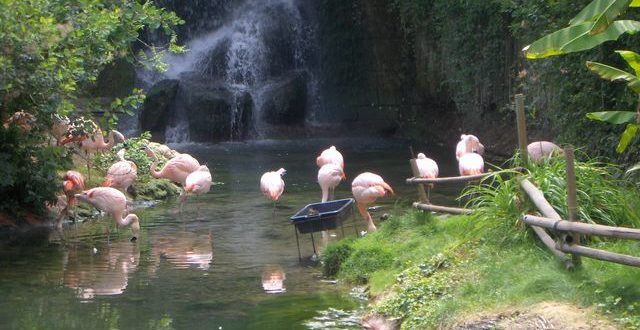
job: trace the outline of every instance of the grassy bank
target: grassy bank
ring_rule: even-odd
[[[588,308],[591,314],[613,321],[616,326],[635,329],[640,328],[640,269],[584,258],[582,268],[568,272],[563,266],[517,218],[523,213],[532,210],[511,180],[490,180],[470,193],[477,195],[469,202],[480,209],[474,216],[439,217],[413,210],[402,212],[381,224],[378,231],[356,240],[343,240],[328,247],[323,256],[325,274],[356,284],[366,284],[372,297],[370,304],[370,312],[401,320],[402,329],[421,329],[453,327],[482,313],[499,313],[506,310],[520,309],[525,310],[536,303],[552,301]],[[606,190],[613,196],[625,193],[637,199],[637,193],[609,176],[609,168],[592,163],[579,163],[580,171],[601,171],[591,176],[583,175],[579,185],[592,204],[583,201],[581,211],[593,222],[611,221],[633,227],[637,210],[621,199],[611,200],[606,207],[600,204],[600,193]],[[640,256],[640,243],[632,241],[605,240],[592,238],[587,246]],[[555,171],[532,168],[526,175],[540,186],[544,186],[544,181],[554,182]],[[617,215],[608,217],[598,212]]]

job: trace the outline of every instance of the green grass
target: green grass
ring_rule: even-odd
[[[467,192],[467,196],[474,194],[470,204],[480,209],[475,215],[438,218],[413,210],[391,218],[379,226],[379,230],[359,239],[341,242],[340,265],[331,262],[331,246],[323,255],[323,267],[332,267],[338,278],[354,283],[368,283],[371,295],[385,297],[374,302],[369,308],[374,312],[402,320],[402,327],[406,329],[433,328],[450,325],[463,316],[480,312],[510,308],[522,308],[543,301],[560,301],[582,306],[594,306],[598,312],[612,319],[625,328],[640,329],[640,269],[584,258],[582,268],[569,272],[538,240],[534,233],[518,220],[523,213],[533,211],[532,206],[519,190],[516,180],[495,178],[475,190]],[[578,186],[582,192],[580,213],[595,222],[607,224],[611,222],[637,228],[637,193],[628,185],[616,179],[608,165],[585,162],[578,165],[577,170],[581,175]],[[550,199],[562,200],[565,187],[559,187],[563,171],[558,164],[547,164],[550,168],[531,168],[526,175],[538,185],[549,185]],[[585,245],[640,257],[640,243],[635,241],[591,239]]]

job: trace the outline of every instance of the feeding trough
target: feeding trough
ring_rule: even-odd
[[[349,198],[331,201],[309,204],[290,217],[291,222],[295,228],[296,240],[298,247],[299,258],[301,259],[299,245],[298,233],[303,234],[310,233],[314,251],[316,254],[315,243],[313,233],[320,231],[336,229],[338,225],[342,226],[343,221],[352,213],[354,199]]]

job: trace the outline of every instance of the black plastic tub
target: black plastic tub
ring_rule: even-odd
[[[351,197],[347,199],[345,199],[309,204],[307,205],[290,218],[292,224],[295,225],[299,233],[308,233],[331,229],[336,229],[338,225],[342,223],[351,213],[354,201]]]

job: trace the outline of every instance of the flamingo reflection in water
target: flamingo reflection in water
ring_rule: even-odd
[[[63,281],[64,285],[74,290],[77,297],[83,300],[91,300],[98,296],[109,296],[122,294],[128,286],[128,277],[138,269],[140,254],[139,246],[126,241],[117,241],[100,247],[91,249],[84,246],[78,246],[66,250]]]
[[[205,235],[186,231],[179,232],[175,232],[170,235],[154,235],[150,236],[153,262],[159,264],[161,259],[169,261],[175,269],[184,269],[194,267],[205,271],[209,269],[213,260],[212,234]]]
[[[284,286],[284,281],[286,278],[284,271],[280,266],[276,265],[267,265],[262,274],[262,284],[263,290],[267,293],[281,293],[286,291],[286,288]]]

